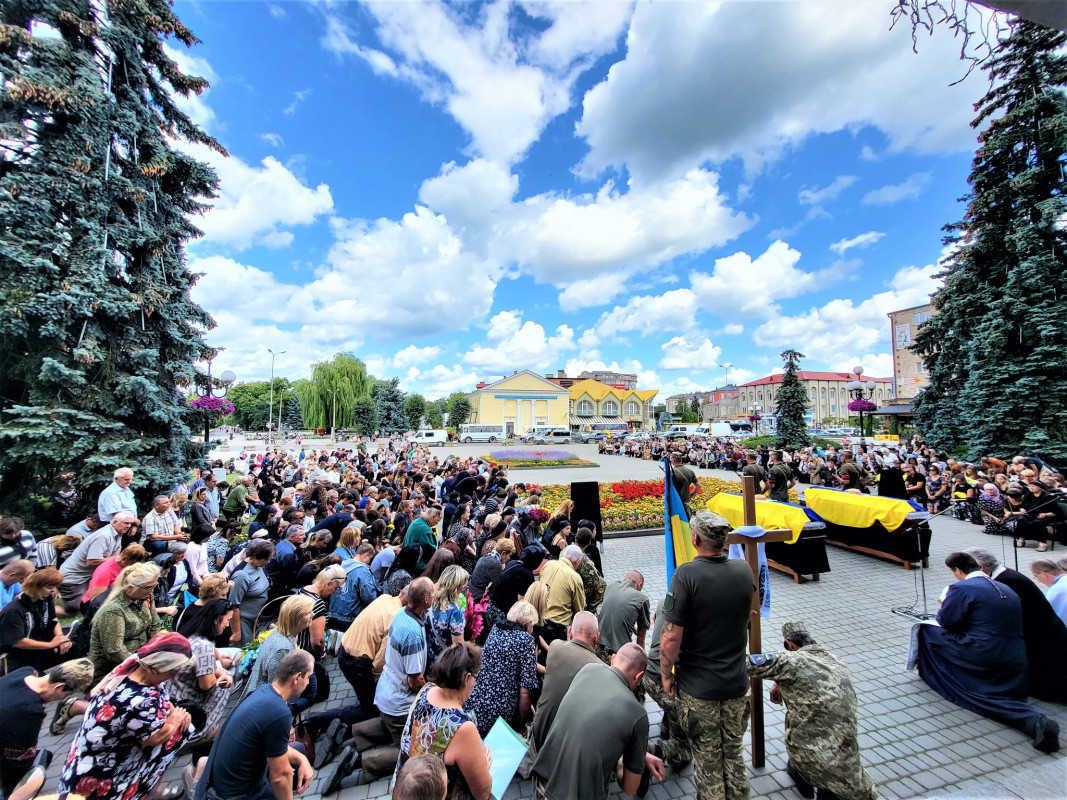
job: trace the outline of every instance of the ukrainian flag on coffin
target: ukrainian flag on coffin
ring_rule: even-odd
[[[673,472],[668,458],[663,458],[665,473],[665,491],[664,495],[665,517],[666,577],[669,586],[676,568],[681,564],[689,562],[695,558],[696,552],[692,544],[691,530],[687,513],[673,482]]]

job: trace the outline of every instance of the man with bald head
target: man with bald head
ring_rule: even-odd
[[[0,570],[0,610],[5,606],[21,592],[21,583],[33,573],[35,568],[33,562],[25,559],[18,559],[5,564]]]
[[[609,794],[611,781],[616,780],[625,794],[633,794],[642,788],[642,775],[647,771],[661,780],[663,776],[663,760],[647,752],[649,723],[645,709],[633,694],[644,673],[647,661],[644,651],[633,643],[624,645],[615,655],[610,667],[599,663],[588,664],[579,671],[562,701],[544,743],[533,764],[534,799],[539,800],[605,800]]]
[[[63,563],[59,569],[65,578],[59,588],[65,610],[70,614],[78,613],[82,598],[87,592],[94,570],[106,560],[120,551],[122,539],[138,521],[135,515],[129,510],[123,509],[115,512],[107,525],[101,527],[85,538]]]
[[[649,597],[643,592],[644,580],[642,573],[635,569],[630,569],[622,580],[608,585],[600,612],[600,625],[601,635],[596,654],[606,663],[610,664],[613,656],[625,644],[629,643],[636,633],[637,645],[644,650],[646,633],[651,626]]]
[[[534,756],[545,740],[561,703],[575,677],[582,668],[589,664],[598,663],[596,648],[599,637],[599,628],[596,616],[586,610],[576,614],[568,630],[569,640],[555,640],[548,647],[543,687],[537,706],[533,724],[530,730],[530,756]]]

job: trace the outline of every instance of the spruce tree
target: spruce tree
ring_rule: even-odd
[[[299,399],[295,391],[289,395],[286,402],[283,419],[283,424],[293,430],[302,430],[304,426]]]
[[[377,388],[376,407],[378,422],[378,428],[383,435],[391,436],[405,432],[409,428],[404,404],[405,398],[404,392],[399,388],[399,378],[395,377],[387,381],[382,382]]]
[[[978,114],[971,126],[982,129],[969,180],[965,219],[945,228],[952,251],[943,263],[943,284],[934,297],[935,314],[917,332],[914,349],[929,371],[930,385],[917,397],[918,425],[926,440],[946,450],[966,449],[970,456],[1028,454],[1062,462],[1067,456],[1067,301],[1063,283],[1067,270],[1067,231],[1061,226],[1066,214],[1064,166],[1067,161],[1067,58],[1063,50],[1067,35],[1026,21],[1015,21],[1011,35],[1000,43],[986,64],[993,88],[975,105]]]
[[[798,448],[810,445],[811,441],[806,422],[806,414],[808,403],[807,395],[798,377],[799,360],[805,355],[791,348],[779,354],[785,363],[785,370],[780,388],[777,393],[775,408],[777,420],[777,429],[776,446],[780,448]]]
[[[201,78],[183,75],[162,47],[171,36],[189,47],[198,41],[163,0],[11,0],[0,5],[0,138],[5,143],[0,168],[0,507],[32,513],[33,498],[62,486],[71,472],[87,509],[118,466],[132,466],[142,503],[184,479],[202,454],[189,435],[201,422],[178,388],[193,382],[193,363],[208,353],[199,333],[214,322],[188,295],[195,278],[187,269],[182,246],[200,233],[190,220],[217,191],[215,171],[172,146],[180,138],[225,151],[175,106],[173,95],[199,94],[208,84]]]

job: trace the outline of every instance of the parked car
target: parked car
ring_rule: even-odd
[[[598,442],[607,439],[607,434],[603,431],[585,431],[577,433],[575,438],[579,441],[583,443]]]
[[[565,428],[550,428],[533,433],[527,441],[539,444],[545,444],[549,443],[564,444],[572,442],[572,435],[569,429]]]

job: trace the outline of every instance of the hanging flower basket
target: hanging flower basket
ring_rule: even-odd
[[[226,416],[233,413],[235,408],[232,402],[225,398],[205,397],[198,396],[190,401],[189,406],[203,413],[216,417]]]
[[[852,401],[848,404],[848,408],[850,411],[870,413],[877,410],[878,407],[876,403],[866,399],[857,399]]]

